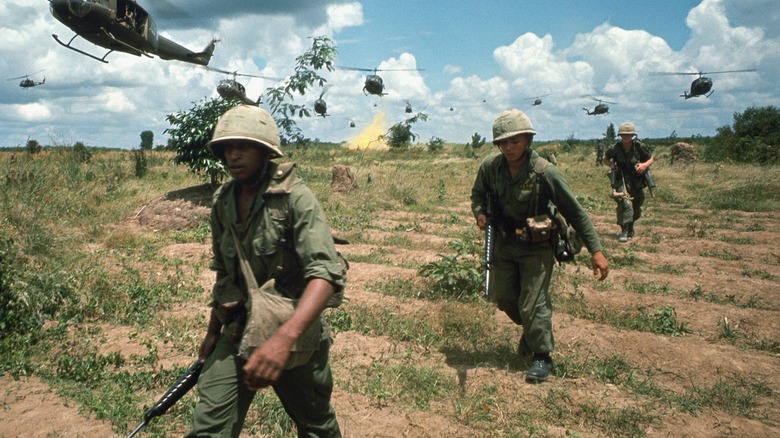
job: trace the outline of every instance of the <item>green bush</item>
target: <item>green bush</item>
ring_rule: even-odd
[[[458,298],[479,296],[481,292],[484,273],[484,269],[480,261],[479,254],[481,248],[475,244],[477,238],[473,238],[448,242],[448,246],[455,252],[451,255],[439,255],[440,261],[425,264],[418,269],[418,274],[431,282],[432,290],[435,294]]]

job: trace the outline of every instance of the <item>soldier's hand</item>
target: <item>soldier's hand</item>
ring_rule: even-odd
[[[591,260],[593,271],[595,277],[599,277],[599,282],[607,278],[609,271],[608,263],[602,252],[599,251],[592,254],[592,260]]]
[[[477,223],[478,227],[482,230],[484,230],[487,224],[487,216],[483,213],[479,213],[477,217]]]
[[[208,357],[215,349],[218,341],[220,337],[220,333],[207,333],[199,348],[198,353],[198,357]]]
[[[243,368],[244,374],[244,382],[250,390],[255,391],[270,385],[277,381],[283,372],[289,358],[290,350],[295,341],[278,334],[272,336],[257,348],[251,355]]]

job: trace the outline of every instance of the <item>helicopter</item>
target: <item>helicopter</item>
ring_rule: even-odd
[[[611,102],[600,99],[587,95],[582,97],[586,97],[598,102],[599,102],[592,111],[587,108],[583,108],[587,113],[587,115],[601,115],[609,113],[609,107],[606,103],[612,104],[616,104],[615,102]]]
[[[349,70],[373,72],[373,73],[366,76],[363,89],[364,94],[367,95],[371,94],[381,96],[388,94],[384,92],[384,83],[382,77],[377,74],[378,71],[422,71],[424,70],[414,68],[408,69],[380,69],[376,68],[372,69],[352,67],[340,67],[340,69]]]
[[[650,73],[653,75],[699,75],[690,85],[690,92],[685,91],[680,96],[686,100],[693,97],[702,96],[708,97],[715,91],[711,91],[713,84],[712,79],[703,75],[714,74],[750,72],[755,72],[755,69],[745,69],[741,70],[734,70],[710,72],[670,72]]]
[[[407,113],[408,114],[413,112],[413,108],[411,104],[408,100],[405,100],[406,105],[405,108],[405,113]]]
[[[25,89],[30,88],[41,85],[44,85],[46,81],[45,76],[42,81],[35,81],[29,78],[29,76],[37,74],[45,70],[44,69],[30,75],[26,75],[12,78],[8,78],[7,80],[13,80],[22,79],[19,84],[20,87]]]
[[[118,51],[138,56],[145,56],[151,58],[155,55],[164,60],[176,60],[205,66],[209,63],[218,39],[214,39],[200,52],[194,52],[158,34],[157,27],[150,14],[134,0],[49,0],[51,14],[76,33],[66,44],[55,33],[51,36],[62,46],[101,62],[108,63],[105,59],[111,52]],[[71,45],[74,39],[79,36],[100,47],[105,48],[109,50],[101,57],[88,53]]]
[[[247,97],[245,86],[236,80],[237,76],[251,77],[265,79],[273,80],[277,81],[282,79],[268,77],[257,75],[245,74],[239,73],[235,71],[231,72],[209,67],[205,67],[209,70],[227,74],[229,75],[229,77],[220,81],[217,86],[217,92],[224,100],[237,100],[245,104],[250,105],[259,106],[262,100],[262,93],[255,102]]]
[[[548,94],[542,95],[542,96],[526,98],[527,99],[532,99],[534,100],[532,104],[532,106],[536,106],[541,105],[542,101],[541,97],[542,98],[550,95],[549,92]]]
[[[323,96],[327,90],[327,87],[320,95],[318,99],[314,103],[314,110],[317,115],[324,117],[328,116],[327,111],[327,104],[323,98]]]

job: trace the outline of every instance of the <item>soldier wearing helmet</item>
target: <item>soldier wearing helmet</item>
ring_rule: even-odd
[[[311,191],[296,174],[295,163],[277,164],[273,159],[283,157],[277,124],[268,112],[256,106],[240,105],[225,112],[217,123],[208,149],[225,164],[233,179],[215,191],[211,215],[213,258],[209,267],[216,272],[216,282],[212,291],[212,309],[206,335],[199,349],[199,356],[207,358],[198,382],[199,400],[195,407],[192,427],[187,436],[239,436],[248,410],[257,390],[271,385],[301,436],[340,436],[340,430],[330,401],[333,385],[328,353],[332,342],[321,316],[323,309],[341,304],[346,272],[336,251],[323,210]],[[272,325],[269,336],[258,340],[259,345],[247,344],[248,328],[267,323],[269,318],[252,303],[265,293],[283,297],[277,299],[290,304],[291,317],[279,325]]]
[[[630,122],[624,122],[619,126],[618,133],[621,139],[611,148],[607,150],[603,160],[606,165],[611,165],[611,161],[614,161],[616,171],[614,193],[622,194],[622,196],[613,196],[617,204],[616,210],[617,218],[617,224],[621,226],[621,231],[617,239],[624,243],[635,236],[635,223],[641,216],[641,209],[645,199],[644,189],[647,185],[646,173],[654,162],[654,158],[650,149],[636,138],[636,130],[634,124]]]
[[[493,123],[493,142],[498,148],[498,152],[488,155],[481,163],[471,192],[471,208],[479,228],[485,229],[488,221],[487,194],[496,200],[491,221],[498,226],[491,268],[491,277],[488,297],[517,324],[524,326],[517,351],[523,356],[534,355],[526,374],[526,381],[533,383],[546,381],[552,373],[554,339],[552,331],[552,304],[549,293],[552,270],[555,262],[554,253],[549,237],[553,229],[548,229],[546,241],[543,228],[540,232],[537,224],[543,224],[557,211],[572,225],[590,252],[594,275],[603,280],[608,276],[608,265],[595,229],[560,171],[531,148],[535,131],[528,117],[521,111],[514,109],[501,112]],[[529,229],[532,223],[536,232]]]

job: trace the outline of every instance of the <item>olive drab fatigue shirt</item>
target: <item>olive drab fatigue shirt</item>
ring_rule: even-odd
[[[259,285],[273,278],[276,282],[276,291],[289,298],[297,299],[301,296],[310,278],[322,278],[334,286],[340,304],[345,280],[345,271],[334,245],[332,235],[323,210],[312,192],[296,174],[295,163],[279,164],[270,161],[266,173],[269,177],[253,202],[246,226],[240,224],[237,215],[237,185],[231,180],[215,192],[211,214],[213,259],[209,267],[214,271],[226,273],[227,277],[214,286],[212,306],[245,300],[246,285],[240,272],[234,238],[228,227],[232,226],[241,241],[243,252],[247,258]]]
[[[530,205],[533,200],[533,190],[536,174],[533,169],[537,161],[542,159],[535,150],[529,149],[530,157],[516,175],[512,178],[505,159],[500,152],[488,155],[481,163],[471,194],[472,211],[475,218],[482,212],[486,211],[485,198],[488,191],[497,193],[497,199],[502,221],[518,227],[525,223],[526,218],[533,215],[534,208]],[[555,165],[549,164],[543,174],[539,175],[539,185],[538,214],[548,214],[550,203],[554,204],[565,218],[574,228],[591,254],[603,250],[595,229],[589,217],[578,201],[565,179]]]
[[[615,160],[616,167],[621,174],[616,175],[619,179],[622,176],[631,180],[632,185],[639,187],[644,187],[644,177],[636,173],[635,168],[635,164],[646,162],[652,157],[652,153],[648,147],[638,140],[633,139],[631,149],[627,152],[623,149],[622,142],[618,141],[614,146],[606,151],[606,158]]]

